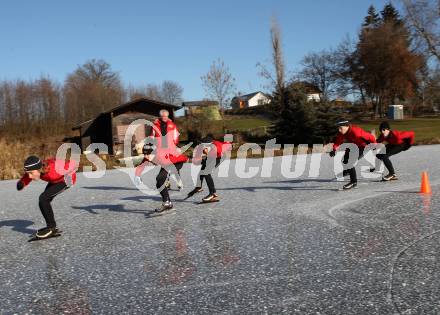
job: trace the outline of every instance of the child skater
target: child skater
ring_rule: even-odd
[[[46,223],[46,227],[37,231],[35,237],[39,239],[49,238],[58,232],[51,203],[55,196],[59,195],[73,185],[76,181],[76,162],[72,161],[56,160],[53,158],[41,161],[37,156],[29,156],[24,163],[24,168],[25,174],[17,183],[17,190],[21,191],[26,186],[33,180],[42,180],[48,182],[48,183],[44,191],[39,197],[39,207]]]
[[[197,185],[188,195],[185,199],[189,198],[195,194],[203,191],[202,186],[205,179],[209,190],[209,194],[204,198],[203,197],[202,202],[215,202],[219,201],[219,196],[217,195],[213,179],[211,174],[215,168],[219,166],[222,157],[224,153],[231,150],[231,142],[224,142],[213,139],[212,135],[209,135],[202,140],[202,150],[201,163],[202,167],[198,177],[198,181]],[[196,162],[201,158],[196,156],[195,161]]]
[[[378,153],[376,156],[378,160],[383,162],[388,171],[388,175],[383,177],[383,181],[398,180],[393,165],[389,158],[389,157],[397,154],[401,152],[409,149],[414,143],[414,139],[415,135],[413,131],[404,131],[392,130],[388,122],[385,121],[380,124],[379,129],[381,134],[377,140],[378,143],[385,143],[386,153]]]
[[[330,157],[334,157],[339,146],[344,142],[348,143],[352,143],[358,147],[359,151],[359,155],[358,160],[362,157],[365,147],[370,143],[376,143],[376,138],[371,134],[365,131],[361,128],[351,123],[348,120],[342,119],[337,121],[336,125],[338,128],[338,133],[334,141],[333,149],[330,153]],[[349,169],[344,171],[344,175],[349,174],[350,178],[350,182],[344,185],[342,189],[346,190],[354,188],[357,186],[357,177],[355,168],[354,166]],[[346,164],[348,163],[350,155],[350,151],[347,147],[343,159],[343,163]]]

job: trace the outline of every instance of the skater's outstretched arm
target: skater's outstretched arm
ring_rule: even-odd
[[[154,159],[154,155],[150,154],[146,154],[143,159],[140,165],[138,165],[135,169],[135,176],[140,177],[143,171],[148,164],[154,165],[158,165],[153,161]]]
[[[415,134],[413,131],[400,131],[399,133],[399,137],[401,138],[408,148],[414,144]]]
[[[32,181],[27,173],[25,173],[17,183],[17,190],[20,191],[25,187]]]
[[[341,144],[343,143],[345,138],[343,134],[340,133],[339,132],[335,138],[333,145],[333,151],[336,151]]]
[[[383,143],[385,139],[384,138],[383,134],[381,134],[376,140],[377,143]]]
[[[363,130],[364,129],[359,129],[361,130],[361,136],[367,144],[368,143],[377,143],[375,136],[370,133]]]

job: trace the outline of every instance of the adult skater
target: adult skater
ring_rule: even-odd
[[[160,111],[161,118],[155,121],[151,135],[151,140],[152,146],[147,144],[143,150],[144,158],[140,165],[135,169],[135,179],[137,183],[140,183],[140,177],[146,165],[149,163],[160,166],[160,170],[156,178],[156,188],[159,190],[162,197],[162,204],[160,208],[155,209],[156,212],[161,212],[172,209],[173,205],[170,199],[169,192],[169,186],[167,185],[167,181],[170,174],[176,176],[180,180],[179,172],[183,165],[188,159],[185,155],[181,154],[179,148],[177,147],[178,139],[178,133],[176,125],[168,117],[169,113],[165,110]]]
[[[35,156],[29,156],[24,163],[24,168],[25,174],[17,183],[17,190],[21,191],[26,186],[33,180],[42,180],[48,182],[48,183],[44,191],[39,197],[39,207],[46,223],[46,227],[37,231],[35,237],[39,239],[47,238],[52,236],[58,232],[53,210],[50,202],[58,195],[66,190],[76,182],[76,162],[72,161],[56,160],[52,158],[43,161],[39,158]]]
[[[219,197],[216,192],[215,185],[211,174],[215,168],[219,166],[222,157],[224,153],[231,150],[231,142],[224,142],[213,139],[212,135],[209,135],[202,140],[202,152],[201,156],[197,156],[192,160],[196,163],[200,161],[202,166],[198,179],[197,185],[188,195],[186,199],[204,190],[202,188],[203,180],[206,180],[207,185],[209,190],[209,194],[204,198],[203,197],[202,202],[214,202],[219,201]]]
[[[153,124],[156,127],[152,129],[150,136],[153,137],[158,137],[167,135],[165,140],[164,147],[168,147],[171,149],[177,148],[179,141],[179,134],[178,129],[176,125],[169,117],[169,111],[165,109],[161,109],[159,113],[159,118],[155,120]],[[170,175],[175,178],[177,183],[177,187],[180,191],[183,186],[180,176],[176,176],[174,173]],[[171,188],[171,184],[168,176],[166,183],[167,188],[169,189]],[[177,174],[181,175],[180,174],[180,168]]]
[[[336,151],[342,143],[351,143],[357,146],[359,150],[359,154],[357,158],[358,160],[363,156],[363,152],[366,146],[370,143],[376,143],[376,138],[372,134],[365,131],[361,128],[351,123],[348,120],[342,119],[337,121],[336,125],[338,128],[338,133],[334,141],[333,149],[330,153],[331,158],[336,155]],[[346,190],[354,188],[357,186],[357,177],[356,172],[354,164],[351,168],[344,170],[344,176],[348,174],[350,177],[350,182],[344,185],[342,189]],[[350,149],[346,148],[342,163],[347,164],[350,157]]]
[[[385,147],[386,151],[385,153],[379,153],[375,156],[378,160],[383,162],[388,171],[388,175],[382,177],[384,181],[396,180],[398,179],[395,173],[393,165],[389,158],[389,157],[397,154],[401,152],[409,149],[414,143],[414,139],[415,135],[413,131],[404,131],[392,130],[388,122],[385,121],[380,124],[379,129],[381,134],[377,140],[378,143],[386,143]]]

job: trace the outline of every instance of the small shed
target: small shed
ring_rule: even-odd
[[[138,119],[143,119],[153,121],[159,117],[159,113],[161,109],[165,109],[169,111],[171,119],[174,119],[174,111],[180,109],[180,106],[166,103],[146,98],[139,98],[132,101],[120,105],[100,114],[96,117],[75,126],[71,129],[79,131],[78,141],[82,151],[85,151],[88,146],[92,143],[103,143],[108,146],[109,154],[116,155],[123,152],[123,148],[125,133],[129,125],[134,121]],[[136,130],[135,134],[132,140],[132,145],[141,142],[146,136],[150,134],[150,126],[140,125]]]
[[[403,105],[389,105],[388,109],[388,113],[387,115],[389,119],[396,120],[400,120],[404,119],[404,109]]]

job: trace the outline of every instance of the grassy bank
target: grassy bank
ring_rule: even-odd
[[[23,162],[26,157],[32,154],[45,158],[55,155],[59,146],[62,144],[61,137],[45,138],[43,144],[41,139],[35,138],[26,138],[0,137],[0,180],[18,178],[22,173]],[[392,121],[391,126],[396,129],[403,130],[414,130],[416,134],[416,144],[440,144],[440,118],[415,118],[401,121]],[[252,130],[264,130],[273,123],[267,119],[256,117],[243,117],[235,118],[235,116],[230,116],[224,121],[218,121],[212,122],[212,126],[221,133],[223,126],[235,134],[248,133]],[[377,134],[380,120],[375,121],[363,121],[355,122],[363,128],[369,131],[375,128]],[[105,161],[108,167],[111,168],[118,163],[113,157],[107,157]],[[85,165],[92,165],[82,155],[81,160],[81,168]],[[236,149],[232,154],[232,158],[235,158],[237,154]],[[251,157],[261,157],[259,153]],[[282,152],[276,152],[277,156]],[[250,150],[248,156],[251,156]]]
[[[398,121],[390,121],[392,128],[400,130],[411,130],[415,131],[416,137],[416,144],[440,144],[440,118],[414,118]],[[227,130],[234,133],[252,133],[253,131],[266,132],[268,127],[273,124],[273,122],[264,118],[248,116],[226,116],[224,121],[214,121],[210,122],[210,132],[217,134],[222,134],[223,126]],[[371,120],[369,121],[355,121],[356,124],[369,131],[375,129],[377,136],[378,132],[378,126],[382,120]]]
[[[440,118],[414,118],[398,121],[391,121],[390,124],[393,129],[402,130],[413,130],[416,136],[415,138],[416,144],[440,144]],[[360,126],[369,131],[375,129],[378,135],[378,127],[381,121],[382,120],[374,120],[376,121],[356,122]]]

